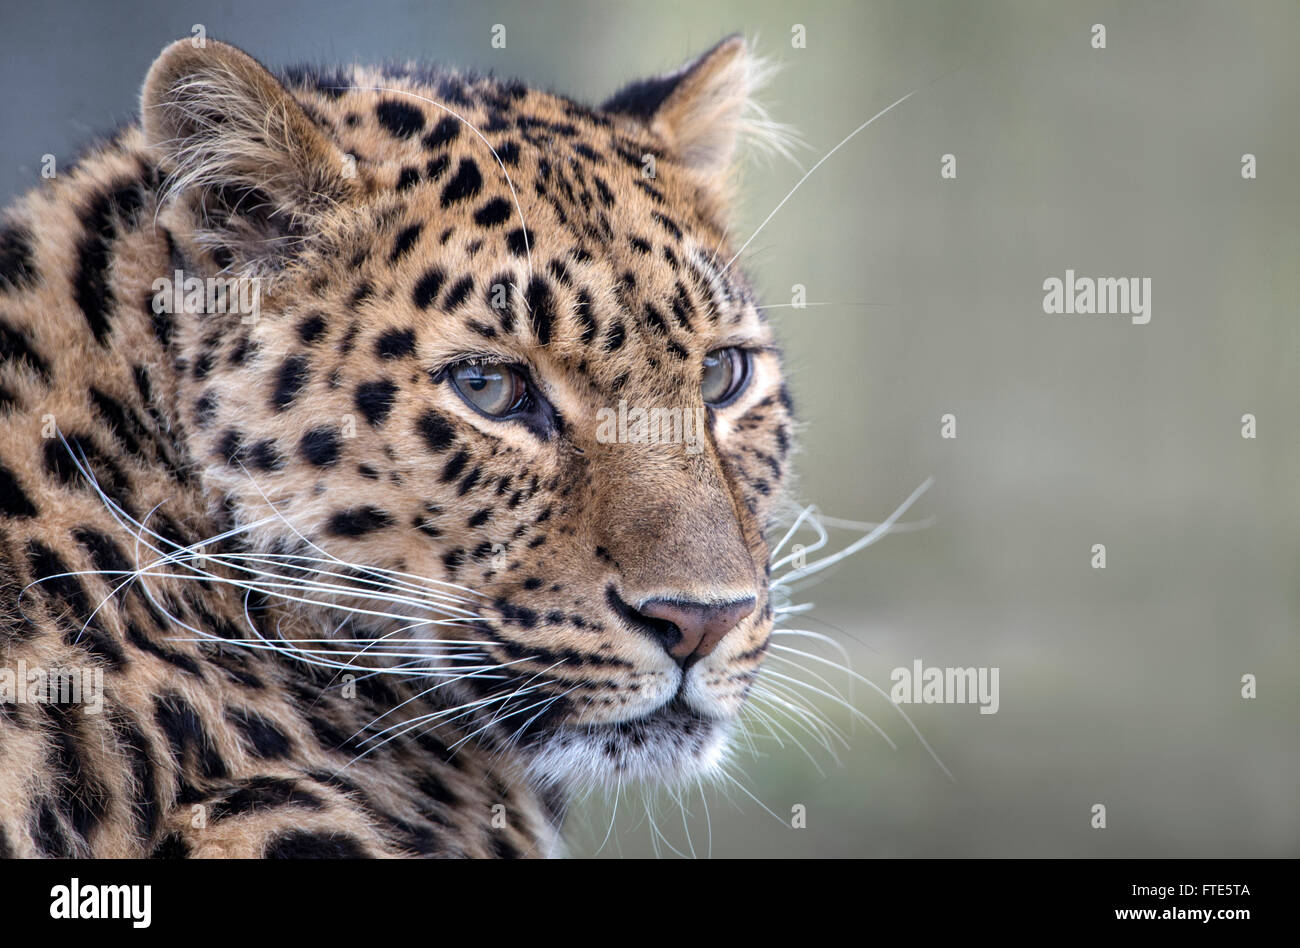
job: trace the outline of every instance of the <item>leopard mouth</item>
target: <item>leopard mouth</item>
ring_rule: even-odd
[[[726,754],[730,726],[727,720],[708,717],[691,708],[680,694],[647,714],[621,721],[583,725],[559,724],[537,734],[526,748],[530,776],[543,782],[582,786],[602,785],[612,787],[630,782],[672,783],[711,775],[721,766]]]

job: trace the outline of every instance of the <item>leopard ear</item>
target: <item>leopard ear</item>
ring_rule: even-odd
[[[287,251],[311,232],[325,210],[348,198],[356,189],[345,154],[316,127],[300,105],[264,67],[234,46],[206,39],[201,47],[184,38],[165,48],[149,70],[142,92],[142,125],[145,139],[167,175],[166,197],[177,198],[187,211],[201,211],[204,224],[225,232],[210,239],[254,263]]]
[[[723,183],[730,172],[739,135],[750,125],[749,117],[756,109],[750,96],[761,83],[762,67],[741,35],[732,35],[675,72],[631,83],[603,104],[604,110],[638,119],[668,142],[677,157],[714,185]],[[760,114],[758,124],[765,124]]]

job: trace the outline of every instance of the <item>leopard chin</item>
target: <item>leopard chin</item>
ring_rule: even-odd
[[[733,719],[709,717],[698,712],[679,696],[645,715],[618,722],[589,725],[561,725],[547,728],[532,736],[530,743],[520,748],[529,778],[542,785],[559,785],[571,793],[597,788],[614,789],[637,783],[676,785],[716,778],[728,758]]]

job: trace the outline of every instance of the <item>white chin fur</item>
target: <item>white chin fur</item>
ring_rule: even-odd
[[[529,751],[527,767],[528,777],[541,785],[560,785],[571,791],[581,791],[597,787],[613,788],[634,783],[676,784],[710,777],[720,769],[729,752],[730,721],[694,719],[688,731],[673,721],[656,721],[653,716],[645,722],[630,722],[618,727],[602,726],[563,728]]]

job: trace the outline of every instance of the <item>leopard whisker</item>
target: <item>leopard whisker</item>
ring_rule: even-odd
[[[784,712],[792,725],[808,733],[821,744],[837,765],[841,762],[834,744],[837,743],[846,751],[851,748],[844,734],[797,695],[788,689],[780,688],[769,682],[760,693],[760,700],[766,700],[774,712]]]
[[[529,725],[553,703],[571,693],[581,685],[576,683],[574,686],[555,696],[552,700],[545,703],[541,709],[516,729],[503,743],[502,752],[497,756],[504,756],[504,752],[517,746],[519,738],[525,733]]]
[[[667,791],[677,804],[681,817],[687,845],[692,859],[698,859],[690,830],[689,820],[690,816],[683,794],[675,791],[672,787],[667,787]]]
[[[617,779],[615,790],[613,796],[613,804],[608,828],[601,843],[597,848],[594,855],[598,856],[603,850],[608,843],[611,836],[617,819],[619,799],[622,791],[623,782],[621,773],[616,775]]]
[[[769,559],[774,569],[785,562],[785,559],[777,563],[776,558],[784,546],[795,534],[804,521],[816,511],[815,505],[808,505],[803,508],[780,541],[773,546],[769,554]]]
[[[461,746],[474,737],[490,728],[498,722],[527,712],[534,709],[538,709],[531,718],[512,733],[517,734],[548,707],[580,686],[576,684],[562,693],[550,696],[504,715],[499,713],[505,709],[508,703],[500,706],[494,711],[491,719],[476,730],[464,736],[451,746],[453,753]],[[493,756],[500,756],[504,749]],[[507,745],[511,739],[507,738]]]
[[[544,683],[539,683],[521,691],[522,685],[515,692],[505,693],[498,693],[493,696],[493,702],[500,701],[505,701],[531,693],[544,687]],[[473,714],[479,710],[483,702],[473,702],[461,705],[450,711],[460,711],[455,716],[448,719],[446,723],[451,723]]]
[[[135,519],[103,491],[84,457],[79,457],[59,431],[60,440],[79,471],[105,505],[111,516],[136,540],[136,561],[141,559],[139,548],[142,543],[159,557],[154,563],[135,571],[134,578],[139,578],[146,596],[153,605],[179,626],[201,636],[206,634],[190,626],[173,614],[154,595],[144,578],[203,579],[232,585],[249,591],[278,596],[287,600],[327,606],[374,617],[404,619],[407,617],[382,614],[369,610],[362,610],[331,603],[315,603],[259,589],[255,584],[243,584],[200,568],[187,560],[203,560],[206,556],[194,548],[222,541],[270,522],[274,518],[265,518],[225,532],[215,537],[184,546],[148,528],[147,521],[160,505],[156,505],[142,522]],[[177,563],[192,571],[194,575],[155,573],[152,567],[161,563]],[[146,533],[176,549],[168,553],[144,539]],[[328,551],[321,550],[302,536],[303,541],[329,556]],[[424,624],[443,624],[440,620],[424,620]],[[329,558],[335,562],[350,566],[334,556]],[[261,637],[254,624],[249,621],[253,631]],[[129,530],[127,523],[133,524],[137,530]],[[219,638],[207,633],[207,638]],[[275,511],[280,520],[285,519]]]
[[[660,828],[654,814],[655,803],[650,796],[650,788],[642,784],[642,795],[643,803],[652,833],[652,843],[654,843],[655,855],[657,859],[663,858],[655,841],[656,837],[679,858],[686,858],[686,854],[674,846]]]
[[[316,557],[295,553],[245,553],[220,553],[194,554],[205,559],[215,559],[219,562],[238,562],[242,560],[258,563],[268,563],[273,566],[324,576],[336,576],[340,579],[358,579],[355,575],[312,567],[299,566],[298,562],[337,563],[342,560]],[[365,567],[366,571],[381,573],[387,581],[367,580],[378,588],[419,593],[423,596],[434,596],[450,602],[473,602],[471,599],[434,589],[430,589],[426,586],[402,580],[394,581],[390,577],[410,575],[379,567]],[[276,563],[277,559],[294,560],[294,562]],[[428,580],[428,583],[444,585],[437,580]]]
[[[462,674],[446,675],[448,680],[440,682],[411,696],[400,703],[385,711],[362,728],[357,731],[358,734],[414,701],[418,700],[447,685],[471,678],[482,680],[505,680],[507,676],[503,674],[481,674],[477,672],[486,672],[499,671],[510,665],[532,660],[531,658],[520,658],[513,661],[467,669]],[[439,677],[440,673],[429,671],[430,677]]]
[[[880,118],[913,96],[917,90],[913,90],[895,101],[858,126],[814,164],[796,183],[740,247],[723,268],[723,274],[731,267],[749,245],[767,225],[787,202],[813,174],[823,164],[847,143]]]
[[[849,681],[850,693],[847,697],[838,690],[830,679],[790,658],[782,655],[774,655],[769,652],[769,659],[782,662],[807,675],[811,675],[844,700],[852,700],[852,694],[851,690],[852,680]],[[774,647],[769,644],[769,648]]]
[[[705,859],[712,859],[713,847],[713,835],[711,819],[706,793],[701,777],[697,775],[695,782],[695,786],[700,796],[702,808],[704,812],[707,847]]]
[[[390,666],[375,667],[371,666],[361,666],[355,669],[364,673],[356,676],[355,681],[364,681],[389,673],[391,669],[400,669],[405,671],[415,668],[427,667],[428,661],[428,656],[417,659],[413,659],[396,663]],[[458,660],[461,656],[439,656],[444,660]],[[498,676],[488,676],[475,672],[470,674],[471,677],[500,677]],[[494,668],[497,666],[485,666],[489,668]],[[417,672],[421,676],[424,672]]]
[[[337,772],[341,772],[390,742],[403,736],[422,724],[456,712],[467,713],[464,709],[492,703],[506,699],[509,695],[497,695],[480,699],[448,709],[444,709],[419,716],[409,721],[400,722],[378,733],[382,734],[397,728],[403,728],[372,747],[354,757]],[[379,734],[366,739],[371,740]]]
[[[778,735],[774,729],[776,722],[768,715],[759,710],[757,702],[751,700],[746,703],[743,715],[757,718],[759,724],[761,724],[776,743],[779,749],[784,750],[786,746],[785,741]],[[755,757],[759,756],[757,748],[753,741],[754,735],[746,728],[743,733],[748,740],[748,746],[751,756]],[[786,732],[787,737],[794,741],[793,736],[782,726],[780,729]]]
[[[159,555],[158,559],[149,564],[134,571],[132,575],[141,576],[147,574],[180,579],[197,578],[238,584],[238,581],[219,576],[194,564],[218,557],[218,554],[204,554],[190,547],[177,547],[177,552],[167,554],[147,543],[148,547]],[[375,590],[363,587],[348,587],[275,574],[287,588],[324,588],[359,596],[414,604],[427,608],[435,605],[434,601],[415,600],[409,597],[385,596],[377,594]],[[192,571],[194,575],[149,573],[153,568],[164,563],[174,563]],[[480,618],[464,610],[439,605],[442,611],[453,615],[457,612],[464,613],[463,617]],[[269,575],[262,571],[253,570],[235,565],[240,571],[260,576]]]
[[[455,602],[471,602],[471,599],[436,590],[427,589],[428,585],[443,586],[453,589],[468,589],[461,586],[417,575],[376,566],[354,567],[382,575],[389,582],[376,584],[382,587],[403,588],[439,596]],[[309,562],[346,563],[335,557],[314,557],[299,553],[238,552],[230,553],[202,554],[210,559],[239,558],[260,561],[287,560],[286,566],[308,573],[309,567],[295,565],[296,561]],[[328,575],[348,575],[328,572]],[[395,582],[393,577],[404,577]],[[482,594],[474,593],[482,599]],[[317,572],[327,572],[313,569]]]
[[[873,544],[889,533],[895,523],[935,482],[932,476],[926,478],[886,519],[862,537],[835,553],[798,568],[790,570],[771,582],[771,588],[785,590],[795,581],[824,570],[848,557]]]
[[[910,717],[887,692],[875,683],[845,665],[840,665],[816,654],[798,652],[813,660],[821,662],[839,670],[868,686],[888,701],[902,717],[924,748],[950,781],[956,782],[956,778],[931,747]],[[809,637],[831,640],[827,637],[804,630],[782,630],[787,634],[803,634]],[[772,647],[797,653],[798,650],[773,643]]]
[[[720,767],[717,772],[720,781],[724,781],[729,785],[734,787],[741,792],[776,820],[783,825],[787,825],[786,821],[772,810],[739,781],[736,777]],[[736,764],[736,770],[741,769]]]
[[[746,711],[757,719],[773,737],[780,749],[784,750],[787,741],[800,751],[809,761],[821,777],[826,775],[821,762],[816,755],[811,752],[802,739],[782,723],[781,715],[793,725],[808,733],[811,738],[816,741],[835,762],[839,763],[836,753],[825,737],[819,734],[805,722],[799,720],[792,714],[788,703],[780,703],[767,693],[760,693],[753,696],[753,703],[747,707]],[[764,710],[764,705],[768,706],[769,710]],[[784,735],[785,741],[777,733]]]
[[[272,511],[277,519],[289,529],[305,544],[329,560],[341,566],[360,572],[377,572],[377,568],[347,562],[332,554],[309,539],[283,515],[262,489],[241,460],[239,466],[264,502]],[[426,580],[460,590],[483,598],[482,594],[461,585],[438,581]]]
[[[744,743],[748,752],[751,757],[755,757],[759,756],[759,752],[754,742],[754,737],[743,716],[737,718],[735,727],[733,731]],[[772,737],[776,738],[775,733]]]
[[[562,658],[546,668],[535,673],[520,684],[519,690],[522,694],[543,686],[545,682],[540,683],[534,687],[529,684],[560,665],[564,664],[567,660]],[[453,751],[470,738],[491,727],[497,720],[496,715],[505,708],[502,705],[494,714],[482,727],[453,744],[450,749]],[[579,686],[575,684],[574,687],[569,689],[570,692]]]
[[[824,633],[814,632],[810,630],[794,629],[773,629],[772,636],[780,635],[811,639],[825,644],[838,651],[844,661],[844,665],[830,664],[845,671],[851,660],[848,651],[841,642]],[[779,646],[783,650],[795,651],[789,646]],[[772,643],[772,647],[777,647],[777,643]]]
[[[456,640],[415,638],[389,638],[385,635],[378,638],[370,636],[352,638],[344,637],[321,637],[317,638],[305,637],[293,637],[295,642],[336,644],[367,643],[382,641],[388,644],[416,644],[425,643],[438,646],[480,646],[484,644],[484,640]]]
[[[789,723],[808,733],[832,758],[837,765],[841,762],[830,739],[822,730],[824,723],[813,711],[775,690],[770,684],[766,689],[761,689],[751,696],[758,702],[767,702],[773,709],[785,712]],[[821,769],[814,757],[794,734],[783,726],[777,718],[773,717],[770,722],[785,734],[814,764],[820,772]],[[846,749],[850,748],[842,735],[837,732],[833,735]]]
[[[455,607],[448,607],[435,602],[388,594],[383,594],[365,587],[353,587],[312,579],[285,577],[234,565],[233,569],[259,577],[256,581],[227,580],[231,584],[287,599],[319,605],[334,605],[326,600],[296,599],[273,591],[282,589],[309,592],[317,591],[340,595],[347,595],[400,605],[408,605],[449,615],[448,624],[458,621],[474,621],[483,617]],[[215,574],[199,570],[191,564],[186,563],[187,568],[196,570],[197,575],[191,578],[216,579]],[[277,582],[261,578],[268,576],[276,576]],[[180,579],[176,574],[166,574]]]
[[[140,569],[139,576],[144,577],[213,582],[277,598],[283,601],[316,606],[356,615],[364,615],[372,618],[405,621],[412,621],[410,616],[340,603],[291,595],[278,589],[282,584],[268,584],[243,581],[213,574],[196,569],[195,574],[157,572],[151,569]],[[439,625],[463,626],[471,620],[462,615],[445,619],[424,619],[412,620],[418,626]]]
[[[827,698],[847,711],[855,718],[864,722],[879,734],[890,746],[892,750],[897,750],[897,746],[884,730],[877,725],[869,716],[842,698],[830,692],[797,678],[774,671],[768,669],[767,674],[796,686],[801,687]],[[768,686],[772,687],[771,681]]]
[[[305,593],[316,592],[384,602],[397,606],[408,606],[449,617],[440,624],[474,623],[484,617],[457,607],[446,606],[434,600],[427,600],[381,593],[365,587],[355,587],[313,579],[297,578],[287,578],[238,566],[233,568],[257,578],[249,581],[229,580],[234,584],[251,587],[267,595],[275,595],[285,599],[294,598],[280,593],[275,590],[293,590]],[[293,599],[318,605],[335,606],[329,599]],[[265,578],[275,576],[275,581]]]
[[[799,303],[788,303],[757,305],[753,308],[761,311],[776,308],[790,308],[801,309],[807,307],[837,306],[842,307],[889,307],[895,305],[891,303],[862,301],[856,302],[810,302],[806,301]]]

